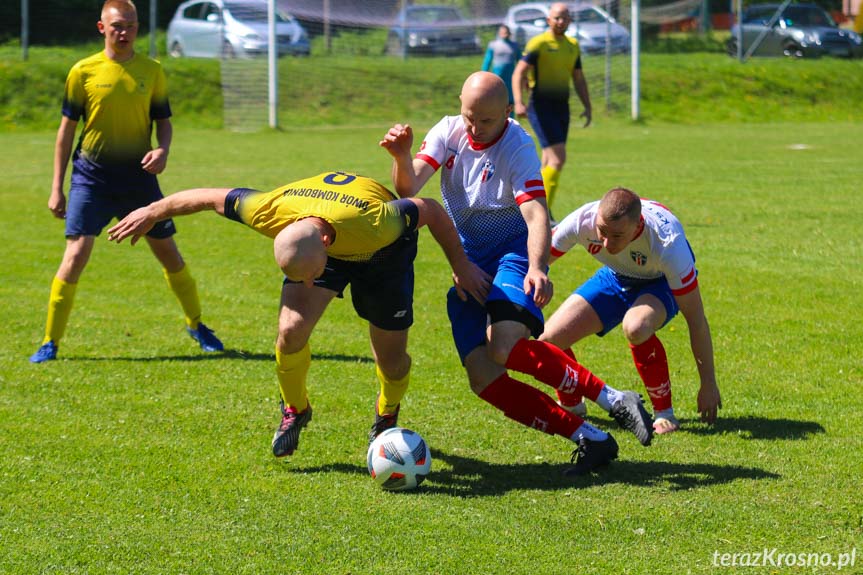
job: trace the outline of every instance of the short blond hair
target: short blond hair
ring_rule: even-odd
[[[103,15],[108,9],[114,8],[121,11],[131,9],[137,14],[137,10],[135,5],[132,0],[106,0],[103,4],[101,12]]]

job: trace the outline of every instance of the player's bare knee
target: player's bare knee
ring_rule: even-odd
[[[628,342],[634,345],[638,345],[648,340],[653,335],[654,331],[653,326],[648,322],[637,319],[627,321],[625,318],[621,326],[622,330]]]
[[[284,354],[290,354],[295,353],[303,349],[309,338],[309,334],[307,330],[300,329],[299,324],[288,321],[280,321],[276,345],[280,352]]]
[[[488,385],[488,382],[483,378],[475,377],[471,377],[469,374],[469,381],[470,387],[472,392],[478,396],[483,392]]]
[[[381,371],[389,378],[398,380],[406,376],[410,370],[412,360],[410,355],[406,351],[400,350],[376,355],[376,362]]]
[[[486,347],[489,358],[496,364],[501,366],[505,366],[512,349],[512,345],[507,342],[502,342],[492,340]]]

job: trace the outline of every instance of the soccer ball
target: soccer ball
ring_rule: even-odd
[[[403,428],[395,427],[382,432],[370,445],[367,454],[367,467],[373,479],[385,490],[400,491],[413,489],[423,482],[430,470],[431,464],[431,453],[424,439],[416,432]]]

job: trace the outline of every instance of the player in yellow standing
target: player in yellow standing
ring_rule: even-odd
[[[585,119],[584,127],[589,126],[593,117],[588,87],[582,68],[580,48],[576,40],[565,35],[572,20],[566,3],[555,3],[550,8],[548,18],[549,30],[529,40],[515,69],[512,80],[515,114],[519,117],[527,117],[542,149],[541,157],[542,173],[550,212],[555,199],[561,171],[566,161],[566,143],[570,120],[569,97],[569,85],[571,81],[584,109],[580,116]],[[523,93],[530,77],[532,77],[529,106],[524,104]]]
[[[265,192],[244,188],[205,188],[182,191],[133,212],[109,230],[109,239],[119,242],[130,236],[133,243],[160,221],[168,217],[210,209],[274,239],[274,256],[285,277],[282,288],[278,335],[275,350],[283,417],[271,443],[274,456],[281,457],[293,454],[298,445],[300,431],[313,418],[305,380],[311,363],[309,336],[330,302],[349,286],[353,305],[359,316],[369,322],[369,335],[380,387],[369,443],[382,431],[396,426],[401,401],[409,382],[411,359],[407,352],[408,330],[413,321],[414,260],[417,250],[417,228],[427,225],[447,256],[459,285],[475,298],[484,298],[490,288],[490,278],[468,259],[461,246],[459,236],[442,206],[433,200],[413,198],[399,199],[377,181],[346,172],[327,172]]]
[[[162,197],[156,176],[165,169],[172,138],[171,113],[164,74],[159,63],[135,52],[134,45],[138,28],[137,12],[133,3],[126,0],[108,0],[103,6],[98,28],[104,39],[104,50],[75,64],[67,77],[61,121],[55,144],[53,184],[48,206],[54,217],[65,218],[66,249],[51,286],[45,334],[41,346],[29,360],[35,364],[55,359],[71,311],[78,282],[92,252],[96,237],[113,217],[122,217],[131,211]],[[184,309],[188,333],[208,352],[224,350],[222,343],[201,320],[201,308],[195,282],[172,237],[176,230],[170,219],[158,223],[145,238],[162,267],[165,278]],[[68,205],[63,187],[78,122],[83,116],[84,126],[72,160],[72,176]],[[151,146],[151,132],[155,123],[157,147]]]

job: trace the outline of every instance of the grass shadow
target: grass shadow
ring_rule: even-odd
[[[733,417],[728,418],[720,416],[712,426],[702,422],[697,418],[680,418],[681,427],[678,433],[706,436],[733,434],[745,439],[760,440],[806,440],[819,433],[826,433],[826,429],[819,422],[795,420],[784,418],[773,419],[764,417],[753,416]],[[585,419],[597,427],[614,432],[619,426],[610,418],[589,413]]]
[[[104,361],[149,362],[172,361],[187,361],[191,362],[230,359],[258,361],[275,361],[274,353],[262,353],[250,352],[242,350],[227,349],[223,352],[209,353],[200,353],[192,355],[161,355],[132,357],[128,356],[100,357],[67,355],[60,358],[61,361],[88,361],[95,362]],[[312,361],[333,361],[368,364],[374,362],[373,357],[367,356],[319,353],[321,354],[312,354]]]
[[[681,431],[697,435],[707,435],[736,434],[747,439],[760,440],[805,440],[816,434],[825,433],[825,429],[820,423],[812,421],[804,421],[781,418],[775,419],[753,416],[727,418],[721,417],[712,425],[702,424],[697,418],[681,420],[682,426]]]
[[[649,488],[663,487],[675,491],[703,488],[743,480],[779,479],[780,475],[759,468],[717,464],[617,461],[595,474],[579,477],[568,477],[563,474],[570,464],[533,463],[529,464],[498,464],[452,454],[439,450],[432,450],[432,458],[450,465],[448,469],[435,469],[420,489],[423,493],[435,493],[465,498],[498,496],[514,490],[562,490],[616,484],[621,484]],[[296,465],[293,470],[300,473],[327,473],[368,474],[365,466],[343,463],[307,467]]]

